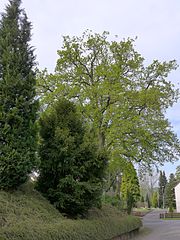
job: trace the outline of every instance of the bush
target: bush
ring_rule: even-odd
[[[62,219],[63,219],[62,215],[41,195],[37,191],[33,190],[32,189],[31,183],[29,183],[24,186],[22,186],[20,190],[10,193],[2,191],[0,191],[0,229],[2,226],[6,227],[11,226],[17,224],[19,224],[19,222],[36,222],[36,224],[42,224],[49,223],[49,222],[53,223]]]
[[[0,231],[1,236],[5,239],[2,240],[30,240],[34,239],[39,240],[53,240],[57,239],[62,240],[103,240],[112,239],[112,238],[139,228],[141,225],[141,219],[131,216],[127,216],[122,218],[116,217],[109,218],[109,217],[104,218],[96,220],[64,220],[54,224],[45,224],[37,225],[36,223],[28,222],[23,222],[17,225],[10,227],[2,228]]]
[[[0,191],[0,240],[67,240],[65,239],[72,240],[107,240],[123,233],[131,231],[140,227],[141,226],[141,222],[139,218],[124,215],[114,207],[104,204],[101,210],[96,208],[90,209],[86,220],[69,220],[65,218],[37,192],[33,189],[31,185],[27,184],[21,188],[21,190],[11,193]]]
[[[106,164],[106,157],[104,153],[98,151],[93,141],[89,141],[84,127],[80,117],[77,112],[74,104],[64,99],[61,99],[52,107],[47,110],[42,116],[39,122],[40,128],[40,137],[41,137],[39,149],[39,153],[41,162],[40,169],[40,175],[38,181],[37,189],[53,204],[62,212],[68,215],[75,216],[86,213],[88,209],[94,206],[99,206],[101,202],[102,186],[104,171]]]
[[[102,202],[105,204],[109,204],[117,208],[122,210],[123,208],[123,204],[124,206],[122,199],[119,199],[121,198],[117,195],[113,195],[113,196],[106,194],[102,197]]]
[[[115,207],[109,204],[103,204],[101,209],[96,208],[92,208],[89,210],[87,216],[86,214],[86,219],[93,220],[104,218],[120,217],[119,218],[126,216],[126,215],[128,215],[123,212],[124,211],[119,210]]]

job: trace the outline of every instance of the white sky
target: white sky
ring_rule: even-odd
[[[101,34],[104,30],[109,31],[112,36],[118,35],[120,39],[130,37],[134,38],[137,36],[138,38],[135,43],[137,51],[145,58],[148,64],[154,59],[165,61],[176,59],[180,66],[180,0],[24,0],[22,5],[25,9],[28,16],[33,25],[33,29],[32,44],[36,49],[37,60],[40,68],[47,68],[51,73],[54,69],[56,64],[57,54],[57,50],[62,47],[62,35],[81,35],[84,30],[90,29]],[[172,124],[176,133],[180,136],[180,100],[176,105],[168,111],[168,117]],[[169,79],[178,86],[180,82],[180,68],[170,75]],[[180,165],[180,161],[173,166],[170,163],[165,166],[167,172],[175,171],[175,166]],[[0,12],[2,12],[9,0],[0,0]]]

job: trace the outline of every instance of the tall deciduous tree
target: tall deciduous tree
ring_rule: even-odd
[[[87,31],[80,37],[64,37],[63,47],[58,52],[59,58],[57,62],[56,71],[54,75],[49,75],[45,72],[39,76],[39,93],[41,96],[42,103],[51,104],[55,98],[62,95],[77,102],[82,112],[95,131],[99,144],[99,148],[106,147],[112,153],[114,161],[118,162],[130,160],[138,162],[146,167],[152,164],[160,164],[166,161],[172,161],[176,160],[180,153],[179,142],[164,114],[167,108],[173,104],[177,98],[177,91],[173,89],[172,85],[167,79],[169,72],[177,67],[176,62],[174,61],[160,63],[157,59],[147,67],[144,66],[143,57],[134,49],[133,40],[129,39],[120,42],[114,41],[108,41],[108,33],[96,34]]]
[[[60,99],[52,108],[48,108],[42,115],[39,122],[40,126],[40,138],[39,155],[41,160],[40,169],[39,167],[40,175],[38,181],[38,188],[50,202],[54,204],[60,211],[72,216],[83,213],[93,206],[100,204],[105,165],[107,161],[105,155],[97,151],[97,147],[94,143],[93,139],[89,140],[82,122],[74,104],[64,99]]]
[[[28,175],[36,165],[36,129],[35,125],[36,117],[36,113],[38,105],[35,99],[35,75],[33,69],[35,59],[32,48],[29,43],[31,38],[31,24],[28,20],[26,14],[23,9],[20,8],[21,0],[13,0],[10,1],[1,17],[0,24],[0,188],[5,189],[14,189],[26,181]]]

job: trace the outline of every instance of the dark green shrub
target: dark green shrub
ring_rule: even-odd
[[[93,142],[89,141],[83,124],[77,112],[74,104],[64,99],[61,99],[52,107],[47,110],[42,116],[39,122],[40,128],[40,138],[39,155],[41,160],[40,171],[40,175],[38,181],[37,189],[42,192],[44,196],[62,212],[68,215],[74,216],[85,213],[90,208],[95,205],[96,206],[100,204],[102,189],[102,181],[107,160],[105,154],[101,152],[98,152],[97,148]]]
[[[122,209],[123,207],[123,203],[119,196],[117,195],[113,195],[113,196],[106,194],[102,197],[102,202],[106,204],[109,204],[118,208],[118,209]]]

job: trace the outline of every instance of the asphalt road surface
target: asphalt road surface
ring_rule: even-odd
[[[147,214],[143,219],[143,226],[141,230],[140,228],[139,234],[132,240],[180,240],[180,220],[162,220],[159,218],[159,214],[162,213],[162,210],[156,210]]]

